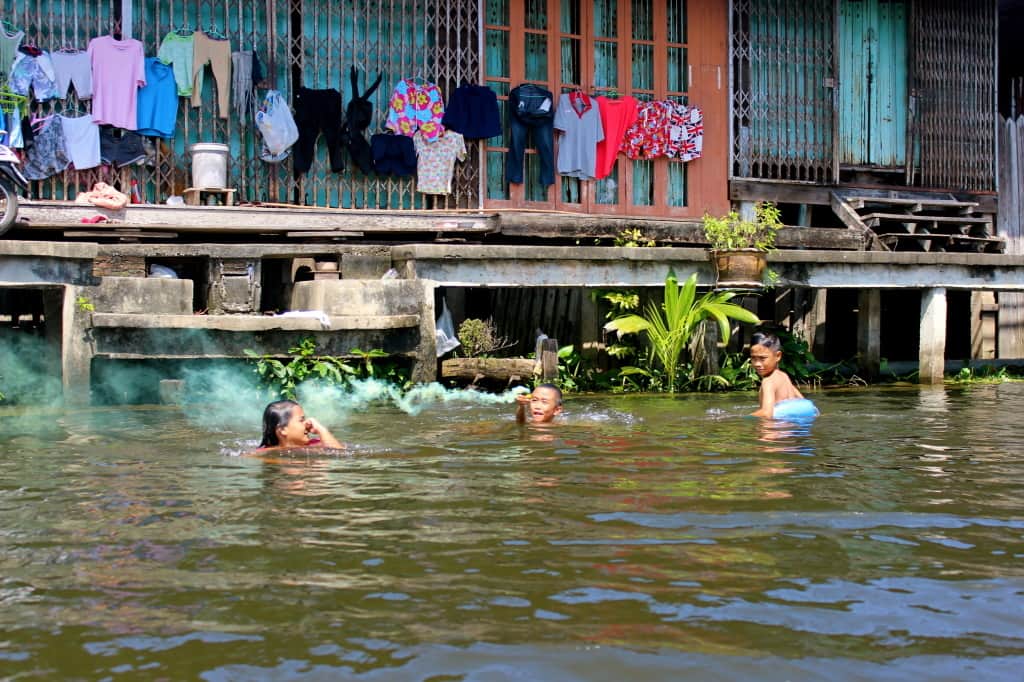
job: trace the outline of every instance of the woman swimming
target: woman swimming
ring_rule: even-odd
[[[311,447],[323,447],[341,449],[345,447],[330,432],[313,417],[306,416],[300,404],[290,400],[279,400],[266,405],[263,416],[263,433],[259,450],[286,448]]]

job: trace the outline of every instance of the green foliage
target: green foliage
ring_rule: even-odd
[[[612,291],[601,294],[600,297],[610,305],[610,309],[604,317],[609,321],[638,310],[640,306],[640,296],[636,290],[626,290],[624,291]],[[608,344],[605,350],[610,357],[620,359],[639,356],[639,345],[633,338],[625,339],[619,338],[618,343]]]
[[[974,383],[1003,383],[1007,382],[1020,381],[1024,378],[1019,371],[1004,366],[1000,367],[986,366],[976,368],[968,366],[965,366],[955,375],[950,379],[955,383],[967,384]]]
[[[670,271],[665,281],[664,301],[661,306],[649,304],[644,316],[628,314],[612,320],[605,325],[605,330],[614,331],[621,335],[645,332],[651,359],[656,359],[665,373],[665,389],[669,392],[676,392],[681,356],[705,320],[711,320],[719,325],[721,343],[727,343],[731,333],[731,320],[757,324],[758,318],[753,313],[738,305],[729,302],[734,293],[726,291],[706,293],[700,297],[696,296],[697,276],[694,272],[683,285],[678,285],[675,273]],[[645,368],[649,376],[651,368]]]
[[[771,202],[759,202],[755,207],[755,220],[744,220],[737,211],[732,211],[724,216],[715,217],[705,213],[703,219],[703,228],[705,236],[712,250],[754,249],[768,251],[774,249],[777,232],[782,226],[780,210]]]
[[[378,349],[365,351],[354,347],[350,352],[362,360],[356,367],[339,357],[318,354],[315,340],[309,336],[287,351],[291,359],[283,360],[267,355],[260,355],[249,349],[244,350],[245,355],[255,364],[254,371],[259,377],[261,385],[267,390],[268,395],[296,400],[296,388],[305,381],[316,380],[329,385],[345,385],[356,379],[369,378],[384,380],[403,386],[409,384],[408,371],[393,361],[377,362],[372,360],[387,357],[386,353]]]
[[[463,321],[457,333],[457,337],[461,344],[461,353],[466,357],[485,357],[489,354],[509,346],[507,339],[499,336],[492,319],[484,320],[470,318]]]
[[[643,233],[639,228],[625,228],[614,238],[613,245],[617,247],[652,247],[656,246],[655,240],[646,238]]]
[[[79,311],[84,312],[95,312],[95,306],[88,297],[81,295],[76,298],[75,304]]]
[[[565,392],[576,392],[586,390],[611,390],[614,376],[595,367],[593,363],[583,358],[573,345],[568,345],[560,348],[558,352],[559,366],[559,375],[556,384]]]

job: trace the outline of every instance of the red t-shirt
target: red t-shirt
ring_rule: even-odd
[[[596,152],[595,177],[599,179],[605,178],[611,173],[626,130],[633,124],[637,116],[638,104],[636,99],[629,96],[613,99],[603,96],[599,96],[595,98],[598,103],[602,126],[604,133],[604,139],[597,143]]]

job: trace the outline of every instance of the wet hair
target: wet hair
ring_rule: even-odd
[[[751,338],[751,348],[755,345],[759,345],[773,352],[782,351],[782,345],[777,335],[769,332],[754,332]]]
[[[549,383],[544,383],[537,386],[535,390],[538,389],[543,388],[551,390],[555,393],[557,401],[557,405],[561,406],[563,401],[562,392],[558,387],[553,384]]]
[[[284,427],[290,421],[294,408],[298,406],[296,402],[289,400],[279,400],[266,405],[263,415],[263,433],[260,447],[274,447],[280,444],[277,432],[279,428]]]

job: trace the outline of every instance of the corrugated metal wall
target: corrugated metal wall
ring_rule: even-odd
[[[354,0],[135,0],[133,7],[133,36],[143,42],[147,56],[154,56],[165,34],[177,28],[215,30],[230,39],[233,50],[255,50],[269,69],[267,84],[283,92],[289,101],[296,86],[339,89],[346,104],[352,96],[347,72],[352,64],[358,67],[361,90],[382,73],[383,82],[372,98],[375,118],[366,135],[381,130],[393,86],[404,77],[420,76],[438,84],[446,98],[461,81],[479,81],[479,12],[477,0],[391,0],[371,3]],[[150,200],[161,200],[187,186],[191,159],[187,149],[195,142],[222,142],[230,145],[229,184],[237,188],[240,200],[364,208],[458,208],[479,206],[479,156],[476,142],[468,142],[468,161],[456,165],[452,196],[434,200],[414,191],[413,179],[395,180],[364,175],[350,167],[341,173],[331,173],[322,137],[310,172],[296,181],[289,159],[275,166],[258,159],[259,138],[253,120],[255,110],[251,106],[225,120],[217,117],[213,74],[207,70],[201,106],[193,109],[185,98],[180,98],[176,138],[155,148],[147,165],[121,170],[69,171],[39,184],[40,197],[68,198],[100,179],[125,187],[132,177],[139,180]],[[16,2],[0,0],[0,14],[18,25],[43,49],[56,50],[65,44],[85,49],[90,38],[111,32],[121,2],[105,0],[44,0]],[[72,98],[42,104],[41,112],[88,112],[89,103]]]

